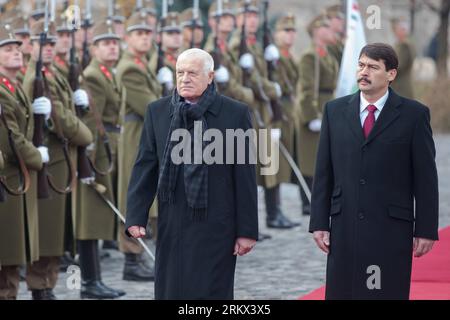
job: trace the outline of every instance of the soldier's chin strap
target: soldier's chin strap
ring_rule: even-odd
[[[7,131],[9,144],[15,159],[19,165],[19,177],[20,183],[18,187],[14,189],[8,186],[6,176],[0,176],[0,202],[5,200],[5,196],[4,189],[11,195],[18,196],[25,194],[28,190],[31,182],[29,172],[27,168],[23,159],[18,151],[15,143],[12,136],[12,131],[9,127],[4,114],[2,111],[2,107],[0,104],[0,117],[3,124]]]

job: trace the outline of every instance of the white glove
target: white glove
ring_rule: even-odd
[[[278,142],[281,139],[282,133],[280,128],[272,128],[271,131],[271,138],[276,141]]]
[[[253,69],[254,67],[254,60],[253,56],[249,53],[246,53],[242,55],[239,60],[239,65],[244,69]]]
[[[282,95],[282,90],[279,84],[275,82],[273,82],[275,89],[277,97],[278,98],[280,98]]]
[[[48,163],[50,159],[48,151],[48,148],[44,146],[40,146],[37,148],[41,155],[42,162],[44,163]]]
[[[214,74],[216,82],[221,83],[225,83],[229,82],[230,78],[229,72],[227,68],[221,65],[215,72]]]
[[[159,70],[157,75],[157,79],[160,84],[173,84],[173,73],[168,67],[164,66]]]
[[[33,112],[35,114],[41,115],[45,115],[46,120],[50,119],[51,109],[51,101],[46,97],[42,97],[35,99],[32,104]]]
[[[81,89],[79,89],[75,91],[73,95],[75,105],[84,108],[82,109],[87,109],[89,106],[89,100],[88,95],[85,90]]]
[[[310,131],[315,132],[320,132],[321,128],[322,120],[320,119],[315,119],[310,122],[309,122],[308,126]]]
[[[278,60],[279,60],[280,56],[280,54],[278,48],[273,44],[271,44],[265,48],[264,57],[266,61],[271,62]]]
[[[93,184],[95,181],[95,176],[92,177],[82,178],[81,177],[80,181],[82,184],[89,185]]]

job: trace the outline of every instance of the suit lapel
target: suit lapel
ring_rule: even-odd
[[[365,142],[364,141],[364,137],[360,118],[360,93],[359,91],[353,95],[350,99],[345,112],[346,117],[349,123],[350,127],[358,141],[361,143]]]
[[[400,113],[397,108],[401,104],[401,100],[399,96],[392,91],[394,90],[389,89],[389,97],[378,118],[373,128],[364,144],[368,144],[377,136],[383,131],[394,121],[399,117]]]

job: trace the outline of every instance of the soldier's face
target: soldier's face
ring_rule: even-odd
[[[57,40],[56,42],[55,49],[57,54],[66,54],[69,52],[71,44],[71,36],[69,32],[59,32],[57,36]]]
[[[44,45],[42,49],[42,58],[43,64],[47,65],[52,63],[55,56],[55,43],[51,43],[49,42]],[[39,41],[33,41],[33,46],[32,55],[34,60],[37,61],[39,58],[39,51],[40,47],[39,45]]]
[[[203,40],[204,35],[203,30],[202,28],[195,28],[194,31],[194,37],[195,35],[194,42],[196,44],[200,44]],[[193,33],[191,29],[192,28],[186,27],[184,28],[183,29],[183,41],[188,44],[190,44],[192,39],[192,35]]]
[[[259,25],[259,17],[258,13],[254,12],[247,12],[245,15],[246,26],[246,31],[247,33],[251,33],[253,34],[257,32]],[[241,27],[244,22],[244,14],[239,14],[237,22],[239,27]]]
[[[360,58],[358,63],[357,78],[359,89],[364,93],[370,94],[379,92],[386,89],[389,85],[395,78],[398,71],[394,69],[387,71],[383,60],[378,61],[370,58],[363,54]]]
[[[105,63],[114,63],[118,60],[119,56],[119,41],[114,39],[104,39],[106,40],[101,40],[97,41],[94,47],[94,54],[95,56],[100,62]]]
[[[182,43],[182,36],[180,32],[172,31],[174,32],[163,32],[162,35],[163,44],[165,48],[174,49],[178,49],[181,47]]]
[[[276,39],[280,46],[289,48],[293,46],[295,41],[296,35],[296,31],[294,30],[279,30],[275,35]]]
[[[323,43],[328,44],[334,44],[336,41],[335,33],[333,31],[330,26],[323,26],[318,28],[317,27],[316,31],[317,36]]]
[[[147,18],[147,24],[151,26],[154,29],[152,30],[156,30],[157,23],[157,19],[156,17],[152,15],[148,15]]]
[[[345,20],[338,17],[335,17],[330,19],[330,26],[333,31],[340,34],[344,33],[345,24]]]
[[[225,15],[220,18],[219,28],[219,32],[226,33],[228,33],[232,32],[235,26],[235,21],[234,16],[230,15]]]
[[[122,39],[124,38],[125,34],[125,27],[123,23],[119,22],[115,22],[114,25],[114,30],[117,35]]]
[[[30,37],[29,35],[23,34],[17,34],[15,38],[23,42],[20,48],[23,54],[27,54],[27,55],[31,54],[32,48]]]
[[[141,30],[134,30],[129,33],[127,37],[127,43],[129,47],[136,51],[140,53],[145,53],[149,51],[151,47],[151,43],[152,33],[151,31]]]
[[[177,90],[181,97],[190,100],[188,101],[196,102],[206,89],[212,81],[214,76],[214,72],[205,72],[204,65],[204,61],[196,57],[189,56],[177,61],[176,68]]]
[[[394,29],[394,33],[397,39],[402,40],[403,40],[409,36],[409,27],[405,24],[407,23],[399,23],[395,25]]]
[[[0,49],[0,67],[11,70],[19,70],[23,65],[23,55],[21,51],[20,46],[17,44],[6,44],[8,45],[1,46]]]

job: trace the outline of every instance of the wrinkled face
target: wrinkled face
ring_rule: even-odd
[[[19,70],[23,65],[23,54],[22,54],[20,46],[17,44],[6,44],[8,45],[1,46],[0,49],[0,66],[6,69],[15,69]]]
[[[168,32],[163,32],[162,35],[163,46],[166,48],[173,49],[178,49],[181,47],[182,43],[182,36],[180,32],[176,31],[172,31]]]
[[[194,40],[194,44],[199,44],[203,41],[204,33],[202,28],[195,28],[194,31],[194,36],[195,36]],[[189,43],[190,44],[192,40],[192,35],[193,33],[191,28],[189,27],[184,27],[183,30],[183,39],[185,43]]]
[[[62,54],[60,55],[66,54],[69,52],[71,45],[71,34],[68,32],[58,32],[57,39],[55,46],[56,54]]]
[[[208,85],[212,83],[214,75],[213,71],[209,72],[205,72],[204,65],[204,61],[196,57],[186,57],[183,59],[177,61],[176,69],[177,89],[180,96],[191,101],[195,101],[201,96],[208,86]]]
[[[358,63],[357,78],[359,89],[364,93],[373,94],[387,89],[390,82],[394,80],[397,74],[397,70],[394,69],[387,71],[383,60],[378,61],[370,58],[363,54],[360,58]]]
[[[287,30],[283,30],[277,31],[277,33],[275,35],[276,38],[278,43],[283,47],[287,47],[289,48],[293,46],[295,41],[296,35],[297,34],[295,30],[291,29]]]
[[[22,46],[21,44],[20,48],[23,54],[28,55],[30,55],[32,50],[31,40],[30,39],[30,35],[26,34],[16,34],[15,38],[21,41],[22,41]]]
[[[42,51],[42,58],[43,64],[47,65],[52,63],[54,59],[56,51],[55,50],[55,43],[53,42],[48,42],[43,46]],[[32,44],[33,45],[32,56],[35,61],[37,61],[39,57],[39,50],[40,48],[39,41],[33,41]]]
[[[115,39],[103,39],[105,40],[100,40],[96,42],[93,48],[94,48],[94,54],[95,56],[100,62],[105,63],[116,63],[119,58],[119,41]]]
[[[150,31],[144,30],[134,30],[129,33],[126,37],[126,39],[128,46],[129,47],[142,54],[144,54],[150,50],[151,46],[152,34],[154,34]]]

